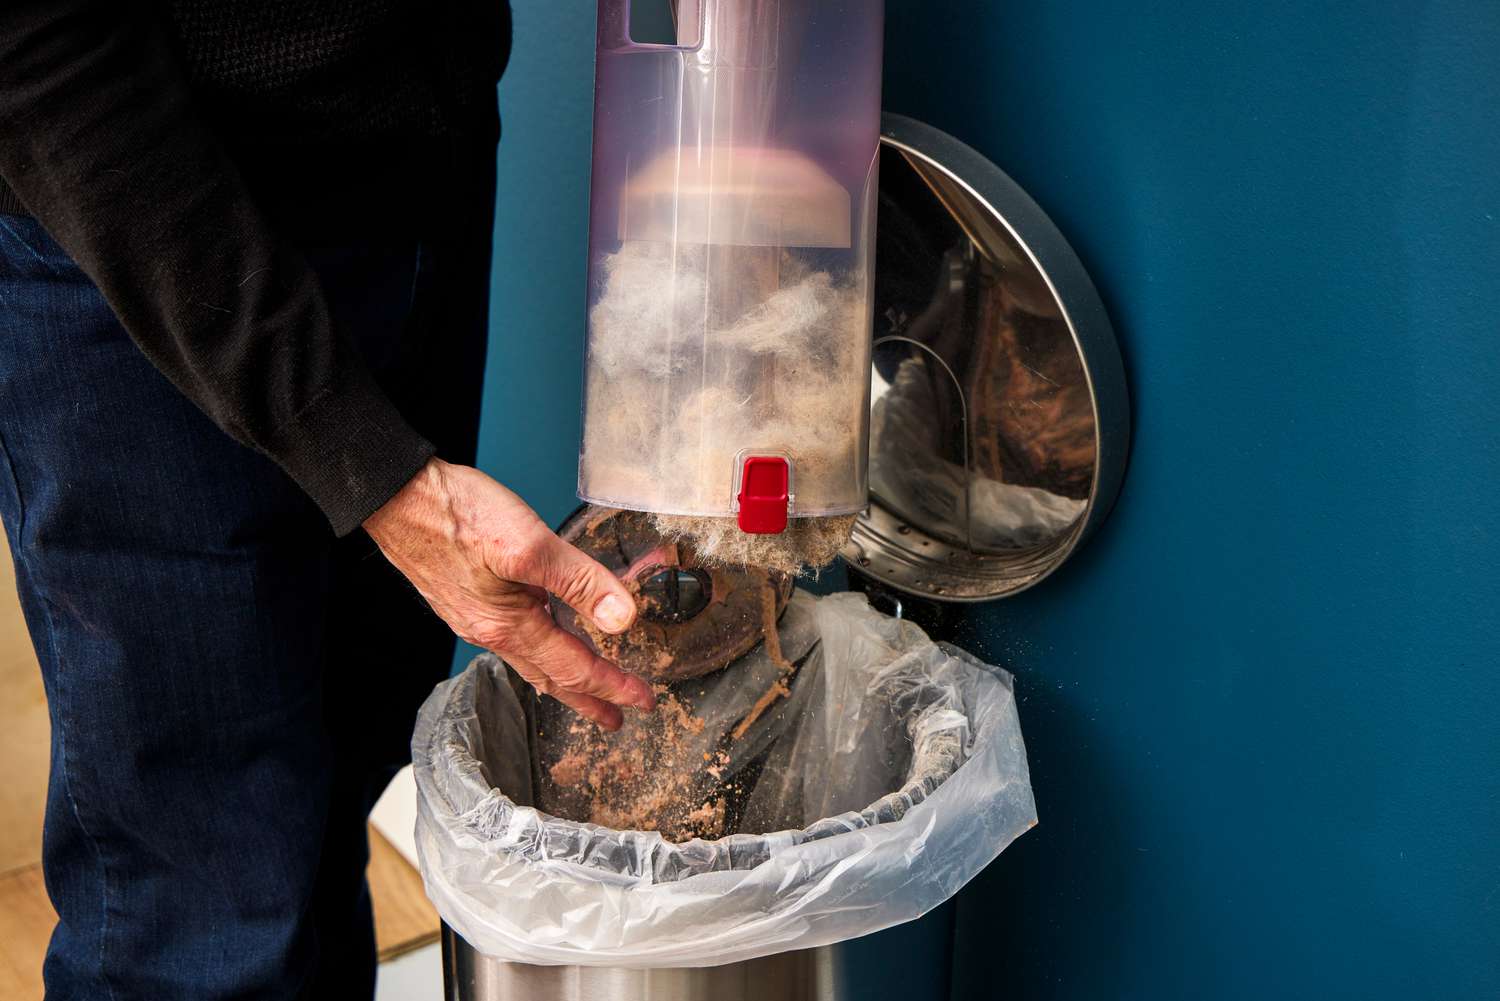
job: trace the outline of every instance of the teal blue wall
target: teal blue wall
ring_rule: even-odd
[[[1500,986],[1500,405],[1500,3],[1142,3],[891,0],[886,106],[949,130],[996,160],[1050,212],[1093,272],[1122,339],[1135,397],[1135,454],[1118,510],[1077,562],[1034,593],[972,613],[961,630],[964,643],[1016,670],[1042,821],[959,898],[951,977],[956,998],[1495,998]],[[505,84],[494,320],[482,463],[556,521],[572,507],[582,320],[593,3],[516,0],[517,54]]]
[[[500,90],[503,131],[498,173],[494,278],[492,287],[491,334],[479,464],[528,500],[554,526],[578,505],[575,495],[580,418],[591,146],[595,3],[591,0],[514,0],[515,49]]]

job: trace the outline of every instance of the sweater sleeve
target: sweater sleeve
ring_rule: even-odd
[[[316,273],[258,209],[233,160],[198,116],[183,72],[160,25],[127,0],[8,0],[0,6],[0,174],[19,200],[95,283],[140,349],[175,385],[235,439],[271,457],[311,496],[340,535],[351,531],[403,485],[433,455],[433,447],[406,423],[365,365],[349,332],[336,330]]]

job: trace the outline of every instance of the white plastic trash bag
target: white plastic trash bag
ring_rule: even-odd
[[[797,707],[760,758],[756,816],[816,818],[795,829],[673,844],[656,832],[619,831],[551,816],[533,807],[533,761],[525,712],[501,662],[487,654],[433,692],[419,714],[412,746],[418,792],[417,847],[427,891],[445,921],[477,951],[501,959],[535,964],[644,967],[711,966],[846,940],[919,917],[949,898],[1037,820],[1010,676],[949,645],[933,643],[917,626],[876,613],[857,593],[814,598],[799,591],[779,629],[785,647],[799,628],[812,635],[789,702]]]

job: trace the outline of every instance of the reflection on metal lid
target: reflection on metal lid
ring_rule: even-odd
[[[844,557],[854,568],[900,590],[947,600],[983,600],[1020,592],[1056,569],[1108,513],[1123,474],[1128,438],[1128,407],[1119,350],[1096,292],[1070,248],[1038,207],[993,164],[949,136],[908,119],[887,115],[882,146],[870,439],[870,509],[861,519]]]

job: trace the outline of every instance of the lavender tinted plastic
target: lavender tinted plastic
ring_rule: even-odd
[[[677,47],[631,43],[627,0],[601,0],[599,8],[584,436],[578,494],[595,503],[662,513],[725,516],[733,514],[736,471],[747,454],[787,455],[792,465],[793,517],[851,513],[865,506],[870,334],[883,1],[875,0],[705,0],[679,9]]]

